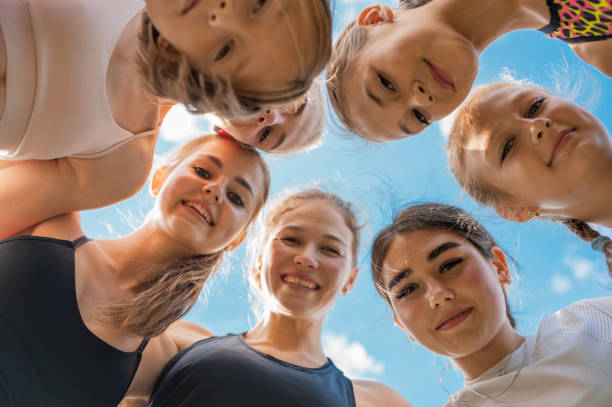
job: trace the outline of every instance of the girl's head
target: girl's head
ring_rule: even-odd
[[[157,198],[155,207],[147,222],[162,231],[186,250],[186,255],[166,264],[154,266],[146,279],[133,288],[134,295],[115,302],[103,308],[101,312],[110,323],[138,335],[152,337],[160,334],[173,322],[181,317],[192,307],[208,277],[218,269],[224,251],[232,250],[240,244],[246,235],[247,228],[267,200],[270,182],[267,166],[255,149],[225,137],[214,135],[207,135],[193,140],[181,146],[170,154],[165,165],[154,172],[150,189]]]
[[[237,140],[272,154],[281,154],[302,151],[315,146],[322,136],[325,116],[323,99],[320,85],[313,83],[305,98],[277,107],[264,108],[255,115],[230,119],[226,119],[220,116],[212,116],[216,131],[225,131]]]
[[[190,0],[147,0],[140,36],[141,69],[152,92],[158,96],[179,101],[195,112],[215,112],[231,117],[256,107],[283,103],[297,98],[305,93],[315,77],[325,66],[331,51],[331,15],[328,0],[216,0],[212,1]]]
[[[438,11],[433,11],[437,4],[428,0],[401,2],[400,9],[392,10],[382,4],[363,9],[358,19],[347,26],[337,39],[327,71],[327,84],[332,106],[345,126],[362,137],[374,141],[389,141],[404,138],[421,132],[430,124],[451,113],[467,95],[477,73],[478,65],[478,54],[471,43],[444,20]]]
[[[392,309],[396,321],[411,337],[430,350],[439,354],[455,358],[475,353],[489,343],[503,330],[513,330],[514,320],[510,314],[505,286],[510,283],[509,269],[504,255],[492,236],[469,214],[453,206],[441,204],[424,204],[405,208],[395,218],[392,224],[382,229],[376,237],[372,246],[371,261],[372,276],[379,293]]]
[[[263,311],[284,314],[299,318],[319,319],[324,317],[340,293],[346,293],[353,287],[358,271],[356,263],[359,244],[359,226],[350,204],[343,201],[336,195],[316,189],[312,189],[293,194],[281,200],[268,211],[263,222],[262,233],[258,246],[254,248],[256,263],[250,274],[251,286],[263,303]]]

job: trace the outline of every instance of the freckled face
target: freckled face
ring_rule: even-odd
[[[355,276],[356,270],[352,266],[352,256],[351,251],[352,233],[346,225],[342,216],[337,210],[323,200],[316,199],[299,202],[297,207],[283,214],[278,222],[262,255],[261,280],[267,306],[270,310],[299,318],[323,318],[333,305],[338,295],[347,284],[351,287],[350,279]]]
[[[456,358],[473,354],[487,345],[504,326],[509,325],[506,315],[504,296],[495,265],[492,261],[483,257],[474,246],[454,233],[425,230],[410,232],[396,236],[385,255],[383,276],[385,287],[389,288],[392,308],[399,322],[415,340],[431,351],[446,356]]]
[[[598,176],[612,159],[612,145],[609,135],[600,121],[587,111],[564,99],[552,96],[542,90],[518,86],[509,86],[492,91],[478,103],[479,118],[467,146],[466,159],[477,181],[496,187],[512,197],[517,203],[544,208],[561,208],[571,205],[596,184]]]
[[[367,29],[368,40],[347,72],[343,89],[349,117],[362,137],[376,141],[389,141],[404,138],[421,132],[430,124],[450,114],[467,96],[478,70],[478,54],[467,40],[441,22],[425,17],[418,8],[397,15],[394,21],[363,27]]]
[[[229,76],[235,86],[243,89],[274,90],[286,87],[297,78],[300,56],[295,43],[295,24],[301,29],[304,24],[298,8],[293,4],[294,0],[146,0],[147,11],[155,26],[162,35],[199,70],[212,70],[218,74]]]
[[[256,159],[243,151],[235,142],[218,138],[203,143],[196,151],[182,161],[167,177],[156,201],[156,220],[167,234],[181,244],[191,249],[194,253],[207,254],[222,250],[241,235],[250,221],[263,196],[264,186],[264,174]]]

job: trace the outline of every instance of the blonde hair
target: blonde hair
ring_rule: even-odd
[[[208,278],[219,270],[224,251],[209,254],[201,254],[179,259],[167,264],[153,266],[151,271],[146,279],[133,288],[133,295],[124,297],[110,304],[103,305],[100,310],[103,320],[132,334],[149,338],[161,334],[169,325],[183,316],[192,308]],[[231,140],[214,134],[202,136],[180,146],[168,154],[165,163],[170,172],[201,145],[219,138]],[[256,159],[264,175],[264,182],[261,198],[247,222],[249,223],[254,220],[268,198],[270,182],[270,175],[266,164],[256,150],[249,146],[236,142],[244,152]]]
[[[295,27],[293,37],[296,48],[301,51],[297,75],[292,82],[272,91],[252,90],[241,89],[233,87],[229,78],[217,75],[211,70],[200,71],[194,68],[183,55],[162,37],[152,23],[146,11],[143,11],[141,27],[139,34],[139,48],[138,61],[141,73],[145,79],[149,91],[156,96],[177,101],[185,105],[190,112],[199,113],[213,112],[229,117],[247,114],[260,106],[285,103],[299,97],[305,93],[314,79],[324,68],[331,53],[331,12],[328,0],[303,0],[295,3],[299,9],[292,15],[308,17],[305,27]]]

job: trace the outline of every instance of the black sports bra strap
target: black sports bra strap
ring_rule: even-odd
[[[139,347],[137,350],[137,351],[140,355],[144,350],[149,341],[150,338],[144,338]]]
[[[86,236],[81,236],[79,237],[73,241],[72,242],[73,246],[75,249],[82,245],[83,244],[91,240],[91,239]]]

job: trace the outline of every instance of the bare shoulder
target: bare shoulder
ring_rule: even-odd
[[[211,332],[196,324],[185,320],[178,320],[169,326],[166,332],[173,340],[179,351],[184,349],[199,340],[205,339],[214,336]]]
[[[378,382],[367,380],[352,380],[357,407],[412,407],[412,405],[398,393],[390,387],[384,384]]]
[[[29,229],[24,234],[35,236],[41,236],[64,240],[69,240],[71,241],[76,239],[84,234],[80,221],[80,214],[77,212],[73,212],[53,217],[42,222]]]
[[[612,39],[605,40],[570,44],[570,46],[577,56],[587,63],[597,68],[600,72],[609,77],[612,77],[612,58],[609,57],[612,53]]]

